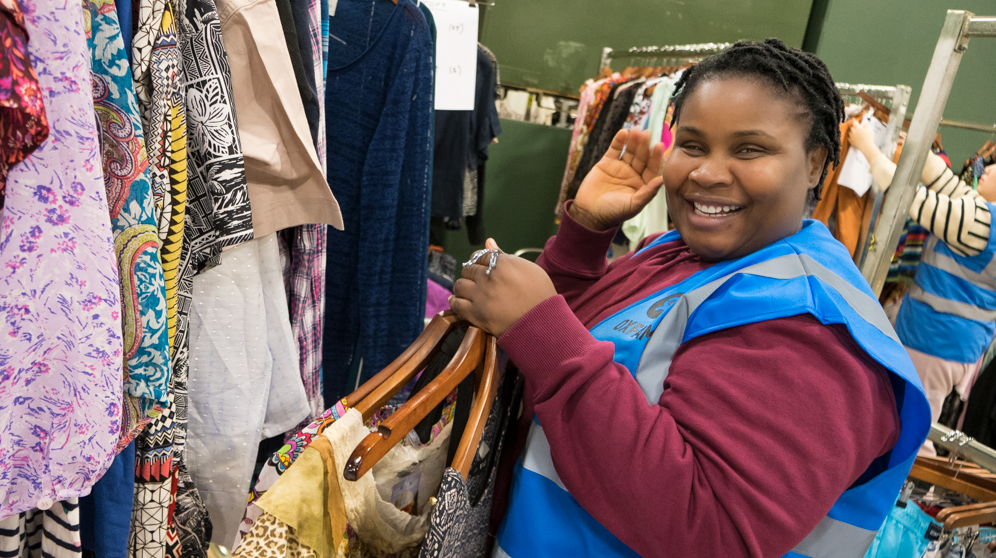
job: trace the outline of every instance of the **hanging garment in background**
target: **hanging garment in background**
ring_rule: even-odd
[[[29,52],[43,97],[59,101],[46,106],[50,138],[9,171],[0,232],[0,308],[5,309],[5,319],[0,322],[0,358],[4,363],[0,409],[0,519],[86,494],[113,461],[120,425],[123,351],[121,335],[119,278],[100,162],[99,138],[92,97],[92,81],[81,3],[40,0],[22,5]]]
[[[979,374],[969,396],[963,425],[961,429],[965,434],[974,438],[984,445],[991,447],[996,443],[996,364],[992,360]]]
[[[101,558],[128,558],[128,539],[132,517],[133,499],[135,484],[135,448],[133,442],[117,455],[112,465],[104,475],[94,486],[90,495],[80,498],[80,535],[83,549]]]
[[[478,44],[475,104],[468,137],[468,156],[464,187],[463,212],[466,223],[470,245],[483,245],[486,239],[483,217],[483,209],[484,165],[488,158],[488,148],[501,133],[501,126],[495,102],[495,92],[498,87],[497,76],[497,59],[484,45]]]
[[[282,34],[273,32],[280,18],[275,0],[219,0],[217,4],[222,33],[230,61],[235,105],[239,116],[239,127],[252,210],[253,227],[257,238],[284,229],[305,224],[327,224],[339,228],[343,226],[339,207],[325,180],[294,75],[290,54]]]
[[[635,115],[632,124],[634,129],[640,129],[641,124],[651,129],[651,148],[663,142],[663,156],[666,160],[674,145],[670,127],[673,110],[670,102],[674,89],[675,79],[666,76],[657,80],[647,81],[654,86],[649,107],[645,112],[638,95],[631,111],[631,116]],[[665,232],[669,229],[669,218],[666,193],[663,188],[638,215],[623,223],[621,230],[633,248],[646,237],[656,233]],[[646,90],[642,93],[646,96]]]
[[[282,28],[299,94],[301,98],[313,143],[317,144],[319,112],[313,61],[310,45],[310,31],[309,0],[277,0],[276,3]]]
[[[555,212],[559,219],[564,203],[567,199],[568,190],[575,177],[577,170],[593,129],[600,115],[602,109],[617,84],[624,80],[621,74],[615,73],[609,78],[595,82],[588,82],[582,91],[579,109],[569,150],[567,163]]]
[[[182,87],[186,104],[188,143],[188,192],[180,264],[177,317],[172,384],[175,391],[176,419],[174,455],[182,461],[187,419],[188,336],[193,276],[222,263],[222,250],[253,239],[252,217],[233,97],[230,71],[213,0],[178,0],[180,42],[182,55]]]
[[[186,445],[186,464],[207,507],[213,527],[212,542],[226,546],[234,540],[243,514],[259,440],[286,432],[300,422],[310,411],[300,376],[296,345],[290,326],[276,236],[270,235],[225,251],[225,264],[194,277],[194,304],[191,312],[188,438]]]
[[[930,237],[930,231],[908,218],[905,224],[895,253],[891,262],[886,282],[908,282],[912,280],[921,261],[924,245]]]
[[[140,0],[138,22],[133,41],[132,70],[145,136],[160,243],[160,260],[163,264],[166,293],[166,311],[171,364],[174,371],[170,378],[166,407],[136,439],[136,480],[129,546],[130,553],[141,558],[158,558],[178,551],[178,538],[172,514],[176,491],[176,465],[172,456],[175,430],[176,402],[174,387],[176,369],[182,366],[184,344],[182,334],[187,310],[181,302],[181,255],[186,217],[187,178],[186,119],[182,82],[182,55],[180,49],[176,16],[176,3],[171,0]]]
[[[164,269],[167,303],[167,319],[171,352],[176,333],[177,291],[179,284],[179,261],[182,244],[186,195],[186,145],[185,112],[180,84],[181,55],[178,42],[174,3],[170,0],[141,0],[139,20],[133,43],[133,77],[145,134],[146,146],[161,247],[160,258]]]
[[[874,206],[874,196],[867,192],[861,197],[851,189],[838,185],[838,179],[846,161],[850,146],[848,138],[851,125],[859,125],[859,120],[850,119],[840,125],[841,143],[841,158],[839,163],[829,170],[822,187],[821,197],[813,213],[813,218],[820,221],[831,229],[834,235],[848,250],[853,258],[858,252],[862,229]]]
[[[642,85],[640,85],[630,109],[630,113],[623,128],[629,130],[645,130],[649,126],[651,114],[653,106],[653,93],[656,92],[656,85],[670,78],[665,76],[646,80]],[[651,140],[653,144],[653,138]]]
[[[932,540],[937,540],[942,531],[942,525],[937,523],[917,505],[910,501],[905,507],[895,506],[876,536],[864,558],[921,558]]]
[[[131,1],[126,2],[116,2],[115,7],[121,29],[121,35],[122,41],[125,46],[125,56],[130,67],[133,51],[131,47],[133,39],[134,25],[133,14],[132,10],[133,6]]]
[[[252,529],[261,516],[262,511],[256,503],[280,478],[311,443],[346,412],[346,402],[344,398],[334,406],[329,408],[316,420],[292,437],[275,453],[268,458],[262,469],[255,485],[249,494],[249,498],[245,513],[239,527],[239,532],[235,541],[231,548],[234,550],[239,548],[241,541]]]
[[[447,229],[455,230],[459,229],[463,215],[463,192],[470,146],[468,140],[470,136],[474,111],[461,111],[440,110],[435,111],[432,189],[432,218],[443,219]]]
[[[652,96],[652,106],[650,118],[647,126],[651,133],[651,140],[654,145],[659,142],[664,144],[665,158],[669,154],[674,144],[674,137],[671,125],[674,106],[670,101],[674,91],[676,82],[683,74],[682,70],[663,80],[657,85]]]
[[[62,502],[57,502],[44,510],[37,509],[11,516],[0,521],[0,555],[13,558],[77,558],[81,556],[80,523],[80,511],[77,499],[73,498]]]
[[[334,434],[335,423],[347,414],[344,401],[326,413],[326,419],[296,436],[292,443],[272,457],[250,497],[250,504],[240,530],[242,539],[233,546],[235,556],[259,558],[265,557],[267,549],[285,547],[307,547],[320,556],[371,556],[353,528],[348,528],[343,493],[340,484],[342,466],[337,465],[329,436],[335,437],[343,434]],[[421,444],[432,444],[444,431],[451,432],[447,425],[456,419],[454,396],[450,395],[437,409],[423,420],[416,429]],[[447,365],[459,347],[463,335],[450,335],[416,382],[416,389],[438,375]],[[399,394],[363,424],[366,433],[375,429],[378,424],[389,417],[399,405],[391,402],[407,400]],[[390,455],[409,455],[423,450],[406,441],[405,447]],[[468,412],[462,419],[464,426],[469,415],[470,392],[462,395]],[[386,516],[408,521],[392,507]],[[446,458],[445,448],[437,447],[430,452]],[[383,464],[378,463],[374,474],[384,474]],[[391,487],[387,486],[387,492],[380,495],[391,501]],[[441,473],[444,464],[439,462],[439,470],[430,473]],[[447,448],[452,452],[457,448],[451,443]],[[351,494],[352,486],[345,486],[346,492]],[[366,498],[363,505],[371,504],[372,500]],[[339,463],[344,463],[346,457],[340,456]],[[342,451],[352,452],[351,446]],[[452,430],[457,441],[460,436]],[[416,520],[414,526],[423,524]]]
[[[354,482],[345,480],[342,475],[343,467],[353,450],[369,433],[359,412],[351,409],[321,435],[331,443],[331,451],[321,451],[319,443],[314,442],[275,487],[259,501],[260,508],[297,530],[303,544],[325,555],[322,547],[339,549],[347,545],[350,558],[415,557],[428,528],[432,507],[428,500],[436,494],[444,471],[452,424],[444,426],[427,446],[417,448],[402,444],[397,445],[369,472]],[[420,473],[413,514],[397,509],[392,500],[392,483],[396,481],[400,472],[416,464]],[[325,477],[327,492],[314,491],[315,482],[309,479]],[[333,517],[332,523],[327,527],[322,517]]]
[[[104,184],[115,242],[122,296],[121,314],[124,349],[124,399],[119,450],[131,444],[138,432],[165,408],[170,375],[169,341],[166,320],[166,292],[162,265],[159,259],[159,240],[145,144],[130,68],[127,61],[115,10],[100,9],[108,3],[84,0],[84,26],[90,52],[93,98],[101,140]]]
[[[484,558],[488,545],[488,530],[494,486],[504,446],[514,442],[517,416],[522,396],[523,382],[517,371],[508,368],[503,374],[475,456],[466,481],[454,468],[447,468],[444,472],[427,534],[421,548],[420,558]]]
[[[0,87],[0,130],[7,139],[0,147],[0,209],[4,204],[4,193],[7,176],[11,168],[36,149],[48,136],[49,130],[42,93],[28,53],[28,36],[24,26],[24,19],[17,1],[0,4],[0,73],[8,78]]]
[[[174,510],[177,474],[173,455],[175,420],[176,409],[174,392],[172,386],[168,392],[166,410],[153,420],[142,434],[135,439],[136,448],[135,485],[132,515],[129,536],[129,555],[135,558],[160,558],[179,555],[179,537],[174,520]]]
[[[409,345],[423,328],[425,294],[429,182],[428,173],[432,141],[429,133],[433,94],[431,37],[424,16],[411,0],[399,0],[397,6],[387,2],[368,3],[357,0],[339,0],[329,33],[343,40],[331,42],[326,100],[329,146],[328,179],[343,209],[345,231],[329,231],[327,266],[333,271],[326,276],[326,309],[323,348],[324,400],[335,401],[348,392],[347,381],[355,358],[362,359],[361,382],[383,368]]]
[[[291,326],[298,344],[301,376],[312,413],[294,430],[299,430],[320,416],[325,408],[321,382],[322,333],[324,321],[327,227],[319,224],[308,224],[280,231],[279,236],[284,282],[289,303]],[[323,102],[325,91],[325,70],[328,24],[320,20],[322,10],[328,11],[327,0],[293,0],[292,5],[298,37],[298,45],[302,58],[311,61],[313,70],[307,84],[315,86],[318,95],[309,103],[305,91],[301,93],[318,156],[321,172],[325,176],[327,163],[325,107]],[[323,31],[326,36],[323,50]]]
[[[574,199],[581,184],[589,172],[601,159],[609,148],[614,137],[623,127],[629,115],[632,104],[642,80],[633,80],[616,86],[594,125],[575,174],[566,192],[566,200]]]
[[[253,239],[253,220],[234,100],[231,72],[214,0],[181,0],[177,2],[179,31],[182,59],[182,87],[185,100],[188,160],[187,216],[185,226],[185,245],[189,245],[189,264],[195,274],[222,263],[222,250]]]

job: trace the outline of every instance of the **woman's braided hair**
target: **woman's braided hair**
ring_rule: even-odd
[[[811,130],[805,146],[809,152],[821,146],[827,148],[828,156],[819,182],[813,192],[818,200],[822,185],[831,163],[838,164],[840,159],[840,138],[839,125],[844,119],[844,104],[833,79],[825,64],[816,55],[797,49],[788,47],[779,39],[771,38],[762,42],[740,41],[721,53],[710,57],[687,69],[676,83],[673,98],[674,107],[672,127],[678,122],[683,103],[701,82],[711,77],[729,75],[750,77],[757,76],[795,96],[811,118]]]

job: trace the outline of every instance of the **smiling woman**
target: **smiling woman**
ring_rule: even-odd
[[[838,160],[842,103],[824,64],[816,58],[771,39],[762,43],[742,42],[686,71],[676,86],[674,117],[676,143],[666,163],[644,132],[619,132],[605,156],[585,178],[557,233],[537,263],[502,255],[490,275],[484,262],[466,267],[450,304],[460,315],[494,333],[526,379],[525,436],[507,495],[496,492],[497,556],[819,556],[862,557],[894,503],[929,426],[929,407],[913,365],[880,307],[846,251],[821,223],[803,220],[807,201],[816,196],[829,164]],[[607,264],[605,254],[619,225],[646,206],[664,185],[675,231],[645,240],[634,252]]]

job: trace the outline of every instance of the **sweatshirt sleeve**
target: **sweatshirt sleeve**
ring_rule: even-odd
[[[910,217],[939,238],[955,251],[965,256],[974,256],[984,251],[990,238],[991,216],[988,204],[978,193],[958,178],[937,154],[930,151],[920,181],[927,187],[919,186],[910,209]],[[896,169],[896,164],[881,154],[871,162],[871,171],[877,185],[884,189],[890,184]]]
[[[562,297],[554,297],[532,310],[501,337],[500,342],[534,389],[535,412],[549,440],[555,469],[569,491],[600,523],[641,556],[707,556],[752,557],[785,555],[815,527],[838,498],[876,458],[889,451],[898,437],[899,422],[887,372],[861,352],[844,327],[825,326],[809,315],[760,322],[705,335],[682,345],[676,353],[658,405],[649,405],[629,370],[613,361],[613,344],[596,340],[573,315]]]
[[[550,238],[537,262],[549,275],[558,293],[569,301],[573,301],[591,285],[607,273],[610,268],[607,257],[607,253],[618,230],[614,228],[600,232],[589,229],[576,221],[570,216],[569,209],[573,202],[569,201],[565,204],[560,227],[556,235]]]

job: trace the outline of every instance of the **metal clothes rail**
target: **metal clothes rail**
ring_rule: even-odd
[[[896,171],[875,230],[876,241],[861,266],[862,273],[877,296],[882,291],[894,253],[915,195],[920,176],[950,93],[962,57],[971,38],[996,38],[996,17],[978,17],[970,12],[959,10],[948,10],[924,83]]]
[[[733,43],[702,43],[696,44],[657,46],[634,47],[624,51],[617,51],[608,47],[603,49],[600,69],[609,68],[612,60],[623,59],[672,60],[684,62],[702,59],[725,50],[730,47]]]
[[[954,455],[959,455],[992,472],[996,473],[996,451],[989,447],[982,444],[961,432],[949,428],[938,423],[933,423],[927,439],[948,450]]]

